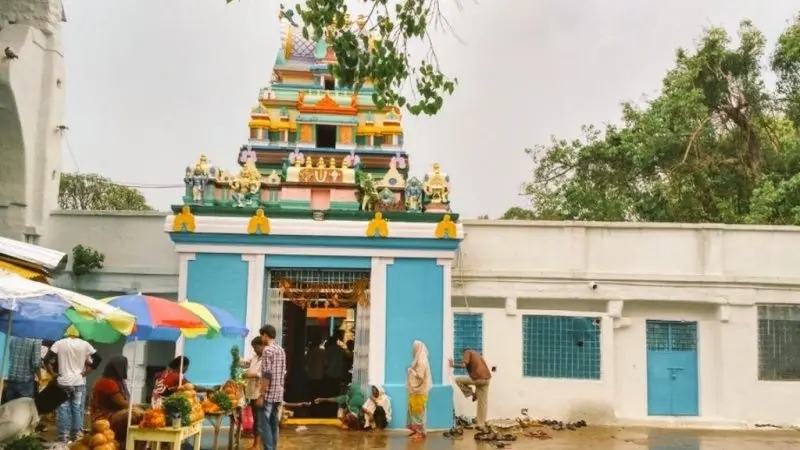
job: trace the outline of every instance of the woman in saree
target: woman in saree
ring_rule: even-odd
[[[126,357],[119,355],[111,358],[106,365],[102,376],[94,384],[90,399],[90,407],[91,419],[93,423],[99,420],[108,420],[118,442],[124,445],[126,441],[130,395],[126,383],[128,367],[128,362]],[[132,410],[131,422],[134,426],[139,423],[143,416],[143,411],[135,406]]]
[[[428,356],[427,348],[423,342],[417,340],[413,342],[412,361],[411,365],[408,369],[406,383],[408,391],[408,407],[407,426],[411,433],[409,437],[413,439],[423,439],[427,436],[425,428],[428,394],[432,386],[432,378]]]

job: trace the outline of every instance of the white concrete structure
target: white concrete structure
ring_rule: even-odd
[[[72,264],[72,249],[77,245],[90,246],[105,255],[104,270],[76,279],[67,273],[55,282],[62,287],[101,292],[145,292],[153,294],[174,294],[178,292],[178,258],[170,241],[162,231],[166,213],[155,212],[95,211],[56,211],[51,214],[49,233],[43,237],[41,245],[67,253]]]
[[[699,405],[698,417],[683,417],[681,423],[710,425],[799,424],[800,414],[795,406],[800,400],[799,375],[782,373],[783,381],[759,380],[759,305],[791,305],[783,313],[788,322],[796,321],[800,308],[800,278],[796,273],[800,257],[793,249],[800,241],[800,227],[749,227],[714,225],[493,222],[467,222],[460,263],[453,273],[454,312],[482,313],[484,354],[490,365],[498,366],[491,389],[490,416],[497,417],[517,416],[522,408],[528,408],[531,416],[570,419],[581,417],[597,422],[677,422],[676,418],[648,416],[648,355],[646,343],[646,320],[697,321],[697,350]],[[524,378],[522,324],[525,315],[553,315],[597,317],[600,323],[601,376],[599,380]],[[792,372],[800,355],[795,336],[775,336],[769,321],[763,320],[764,352],[769,352],[773,362]],[[473,406],[459,398],[458,410],[469,411]],[[766,362],[764,372],[771,372]]]
[[[0,235],[36,244],[45,231],[49,214],[56,208],[61,160],[61,132],[58,128],[63,125],[65,80],[60,32],[60,24],[64,16],[61,0],[3,0],[0,4],[0,114],[0,209]],[[15,59],[6,58],[3,52],[7,46],[19,57]]]
[[[478,313],[482,319],[481,347],[489,365],[497,367],[491,389],[490,418],[513,417],[526,407],[532,416],[571,419],[581,417],[596,423],[672,423],[706,425],[800,424],[800,415],[794,406],[800,399],[800,346],[795,345],[800,333],[775,335],[800,318],[800,278],[793,273],[800,264],[800,255],[791,250],[800,242],[800,228],[659,224],[621,224],[491,221],[481,220],[464,223],[465,238],[452,273],[453,314]],[[55,234],[43,244],[68,252],[75,244],[89,245],[106,254],[106,268],[80,283],[123,290],[137,280],[143,293],[178,288],[178,256],[164,231],[164,215],[153,214],[57,212],[53,217]],[[697,416],[679,418],[648,415],[646,320],[697,321]],[[599,319],[600,374],[597,380],[524,377],[523,323],[529,315],[581,316]],[[765,350],[765,378],[781,378],[787,381],[759,380],[759,306],[785,305],[782,328],[765,316],[762,321]],[[457,413],[474,415],[474,404],[456,396]],[[465,331],[454,325],[454,346]],[[778,377],[770,367],[777,365],[783,369]]]

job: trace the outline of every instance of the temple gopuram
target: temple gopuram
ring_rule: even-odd
[[[429,349],[434,385],[429,396],[428,427],[449,428],[452,421],[453,396],[447,359],[454,356],[450,291],[452,263],[464,232],[451,208],[451,183],[437,163],[414,176],[404,144],[401,109],[395,107],[379,108],[373,103],[370,82],[357,92],[339,85],[328,69],[337,59],[325,38],[316,42],[304,39],[300,28],[281,12],[281,43],[270,83],[259,92],[248,123],[249,138],[231,156],[239,167],[230,171],[215,165],[203,154],[184,171],[185,194],[164,225],[180,257],[179,298],[219,306],[247,323],[253,337],[264,323],[275,324],[288,357],[287,401],[308,401],[311,394],[304,384],[303,356],[309,341],[341,334],[354,341],[352,383],[383,386],[394,405],[391,428],[404,428],[406,400],[405,378],[414,339],[423,341]],[[220,364],[234,344],[249,352],[245,339],[223,339],[182,341],[176,350],[192,359],[189,376],[196,384],[218,384],[227,378],[227,364]],[[360,17],[352,26],[364,28]],[[299,410],[298,417],[312,413]]]
[[[450,212],[450,179],[436,164],[420,177],[411,176],[409,157],[403,147],[402,113],[397,107],[378,109],[373,102],[370,82],[358,92],[339,86],[327,68],[336,61],[332,49],[323,41],[314,43],[303,38],[298,28],[284,22],[282,29],[282,45],[276,60],[271,83],[259,92],[257,104],[251,111],[248,142],[239,149],[237,159],[240,169],[230,172],[214,165],[202,154],[194,165],[187,166],[185,176],[186,192],[183,202],[194,212],[222,212],[233,207],[243,209],[241,213],[260,207],[270,217],[313,218],[317,220],[369,220],[379,211],[385,219],[418,222],[438,222],[448,213],[453,221],[457,217]],[[417,213],[435,214],[427,217]]]

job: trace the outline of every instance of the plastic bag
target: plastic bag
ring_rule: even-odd
[[[243,409],[242,424],[242,432],[252,432],[254,427],[254,420],[253,413],[251,407],[248,406]]]

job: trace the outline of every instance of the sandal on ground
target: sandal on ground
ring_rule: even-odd
[[[477,441],[491,441],[496,440],[496,434],[490,431],[481,431],[483,432],[479,432],[474,435],[474,439]]]
[[[450,438],[461,437],[463,436],[463,429],[459,427],[454,427],[444,433],[443,436],[446,437]]]
[[[495,439],[495,440],[500,441],[515,441],[517,440],[517,436],[513,434],[507,433],[499,433],[501,434],[496,434]]]

